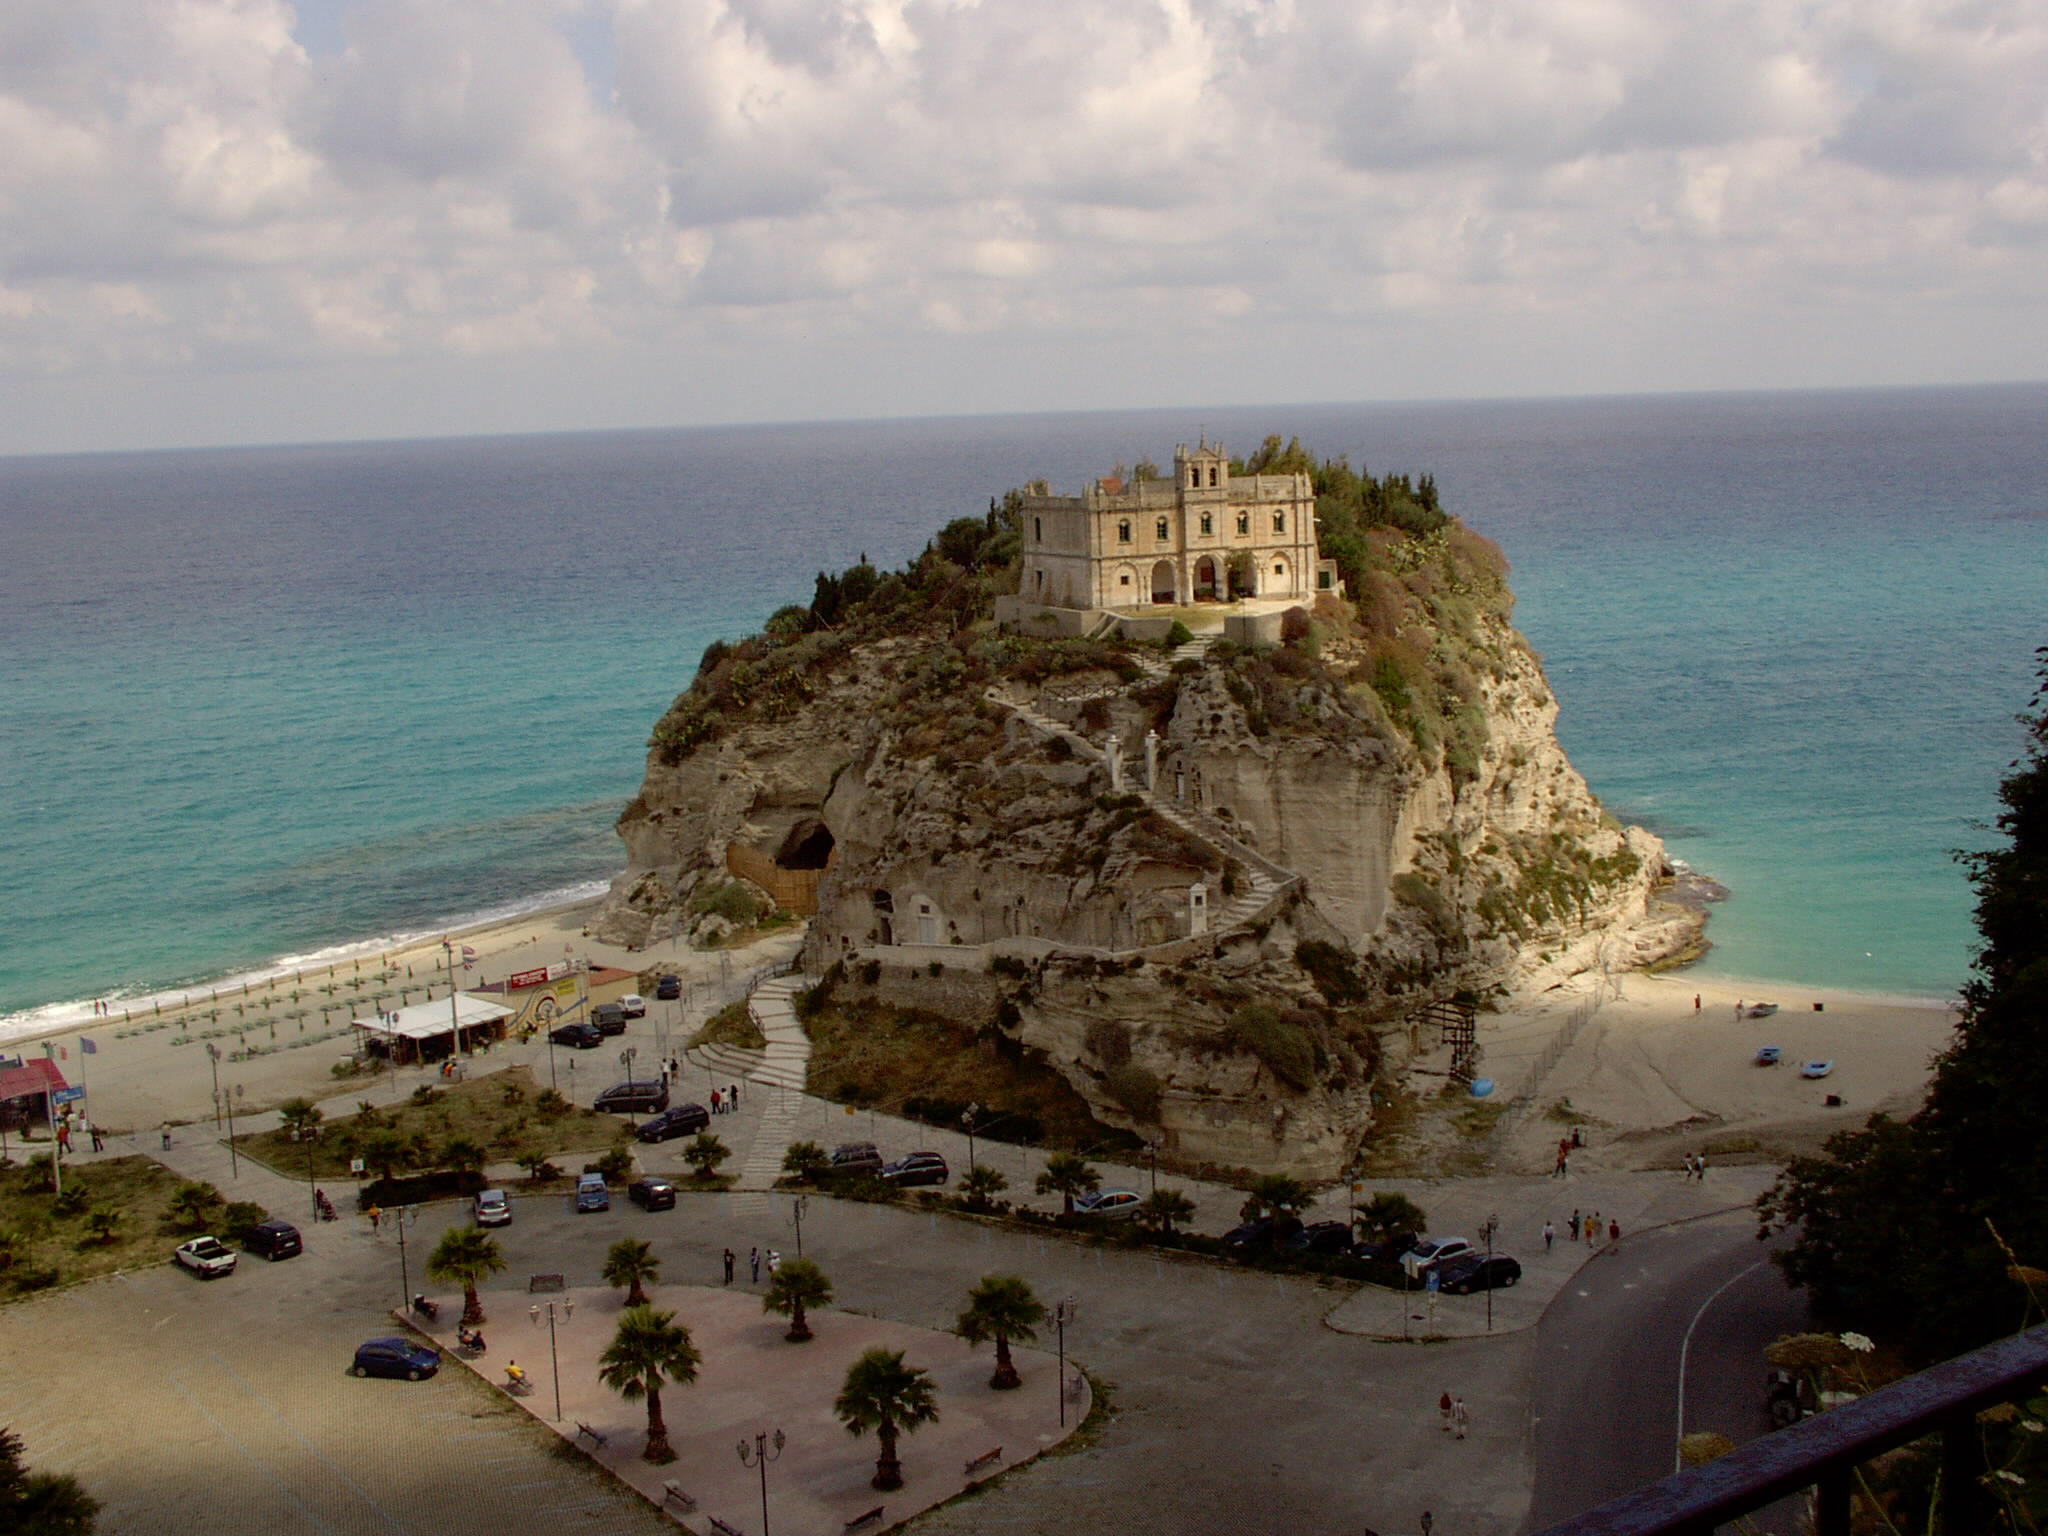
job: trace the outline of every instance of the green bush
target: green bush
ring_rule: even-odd
[[[1174,620],[1163,642],[1163,647],[1169,650],[1193,641],[1194,635],[1180,620]]]
[[[1297,1089],[1306,1089],[1313,1084],[1324,1061],[1324,1051],[1313,1029],[1313,1019],[1297,1010],[1282,1011],[1269,1003],[1254,1003],[1241,1008],[1230,1020],[1229,1031],[1236,1046],[1257,1056],[1278,1078]]]

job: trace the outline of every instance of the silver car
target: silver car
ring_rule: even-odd
[[[473,1208],[473,1219],[478,1227],[502,1226],[511,1223],[513,1219],[508,1197],[501,1190],[487,1188],[476,1195]]]

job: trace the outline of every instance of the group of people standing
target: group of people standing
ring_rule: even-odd
[[[764,1251],[757,1246],[750,1249],[748,1259],[751,1283],[759,1284],[764,1263]],[[730,1285],[734,1279],[737,1259],[733,1249],[725,1248],[722,1257],[724,1283]],[[781,1257],[779,1251],[771,1248],[765,1252],[765,1266],[771,1278],[780,1267]]]

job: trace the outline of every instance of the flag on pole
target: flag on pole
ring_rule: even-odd
[[[95,1042],[89,1037],[80,1037],[81,1052],[88,1055],[96,1053],[97,1047]]]
[[[464,970],[475,970],[477,951],[472,947],[466,945],[461,947],[464,960]]]

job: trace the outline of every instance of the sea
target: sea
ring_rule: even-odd
[[[778,606],[809,601],[818,571],[911,560],[940,525],[1040,477],[1060,490],[1203,436],[1244,454],[1273,432],[1374,470],[1434,474],[1445,504],[1509,555],[1522,630],[1545,659],[1569,756],[1616,815],[1654,829],[1684,865],[1726,886],[1700,975],[1931,1000],[1953,998],[1972,964],[1971,892],[1956,852],[1987,846],[2048,626],[2048,385],[1969,388],[1151,410],[0,458],[0,1040],[90,1020],[93,1009],[338,958],[600,892],[624,864],[612,824],[641,781],[648,733],[714,639],[751,633]]]

